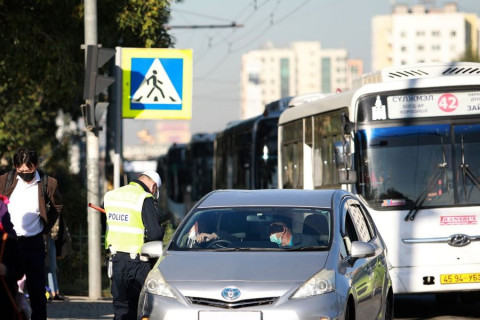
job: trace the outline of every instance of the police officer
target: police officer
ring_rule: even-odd
[[[164,235],[164,229],[161,225],[159,213],[156,202],[161,184],[160,176],[154,171],[148,171],[141,174],[137,179],[122,187],[105,193],[104,206],[106,213],[106,221],[107,225],[105,245],[112,255],[110,260],[112,269],[111,278],[111,293],[113,297],[114,319],[136,319],[138,301],[140,292],[151,266],[149,262],[144,260],[139,254],[144,243],[156,240],[162,240]]]

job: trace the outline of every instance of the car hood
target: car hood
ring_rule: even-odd
[[[233,282],[266,282],[277,281],[290,282],[305,281],[324,267],[328,256],[328,251],[303,252],[189,252],[168,251],[161,259],[159,266],[161,273],[167,282],[184,281],[192,282],[196,281],[201,282]]]

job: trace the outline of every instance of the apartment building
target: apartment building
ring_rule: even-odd
[[[476,14],[459,12],[457,3],[448,3],[441,8],[431,7],[424,4],[418,4],[410,7],[404,4],[395,5],[391,15],[382,15],[376,16],[372,19],[371,38],[372,43],[371,60],[371,71],[378,71],[386,67],[427,62],[446,62],[457,61],[464,55],[467,50],[479,54],[479,20]]]
[[[266,44],[263,48],[246,53],[242,56],[241,79],[241,116],[243,120],[263,113],[265,104],[285,97],[317,92],[330,93],[340,90],[345,90],[349,88],[351,79],[363,72],[363,65],[361,60],[349,60],[347,49],[323,49],[320,42],[306,41],[292,43],[290,47],[284,48],[275,48],[272,43]]]

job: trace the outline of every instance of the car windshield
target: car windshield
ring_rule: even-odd
[[[189,214],[174,235],[169,250],[204,250],[227,251],[274,250],[325,250],[329,246],[331,235],[331,214],[329,209],[279,207],[247,207],[243,208],[227,208],[199,209]],[[277,244],[271,241],[271,235],[272,231],[285,243]]]

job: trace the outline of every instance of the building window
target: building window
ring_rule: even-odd
[[[435,37],[439,37],[440,35],[440,31],[437,30],[433,30],[432,32],[432,36]]]
[[[257,73],[249,73],[248,77],[248,81],[253,84],[258,85],[260,81],[259,80],[259,74]]]
[[[416,32],[416,36],[421,37],[425,36],[425,31],[419,30]]]
[[[423,51],[424,50],[424,46],[422,45],[418,45],[417,48],[418,51]]]
[[[322,82],[321,85],[322,89],[322,93],[331,93],[331,59],[327,57],[323,58],[322,57],[321,66],[322,66],[321,75]]]
[[[450,34],[451,36],[452,37],[456,37],[456,31],[454,30],[452,30]]]
[[[401,46],[400,50],[401,48],[401,52],[406,52],[407,50],[406,46]]]
[[[280,60],[280,91],[281,97],[285,97],[290,95],[289,80],[290,77],[289,72],[289,59],[287,58],[283,58],[281,59]]]

